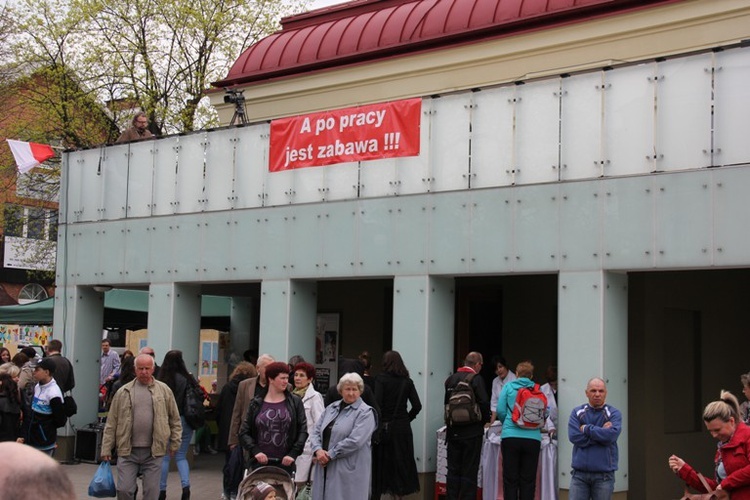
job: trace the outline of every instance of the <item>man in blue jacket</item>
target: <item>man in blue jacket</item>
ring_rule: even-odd
[[[617,440],[622,428],[622,416],[619,410],[605,403],[607,391],[605,382],[599,378],[592,378],[588,383],[585,392],[589,402],[574,409],[571,414],[568,427],[569,439],[574,446],[572,461],[572,474],[569,495],[569,500],[610,500],[614,491],[615,473],[618,467],[618,453]]]

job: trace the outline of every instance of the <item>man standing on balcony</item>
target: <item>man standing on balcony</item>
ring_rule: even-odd
[[[123,132],[117,140],[116,143],[123,143],[142,140],[155,137],[148,129],[149,122],[146,113],[141,111],[142,112],[137,112],[132,121],[132,126],[128,128],[125,132]]]

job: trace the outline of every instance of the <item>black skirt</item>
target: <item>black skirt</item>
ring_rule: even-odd
[[[381,494],[389,494],[403,496],[420,491],[416,465],[414,455],[413,436],[409,419],[398,419],[390,423],[390,433],[389,438],[377,446],[376,458],[378,464],[376,484],[373,489]]]

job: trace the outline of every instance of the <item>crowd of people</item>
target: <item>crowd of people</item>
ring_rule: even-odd
[[[338,383],[322,394],[315,388],[316,368],[298,355],[284,363],[265,353],[254,362],[238,362],[214,402],[217,427],[216,447],[225,454],[222,489],[224,499],[236,499],[247,473],[272,465],[288,471],[296,490],[309,491],[312,499],[365,500],[387,495],[397,499],[420,491],[411,424],[422,409],[419,393],[401,356],[397,351],[386,351],[379,374],[371,377],[369,353],[353,359],[340,358]],[[473,351],[445,382],[447,469],[447,498],[475,500],[482,441],[489,426],[501,426],[502,498],[528,500],[535,498],[540,449],[558,436],[557,373],[555,366],[548,367],[543,387],[534,381],[534,365],[529,361],[519,362],[513,371],[501,355],[491,359],[495,377],[488,392],[480,373],[483,363],[482,354]],[[190,470],[187,454],[194,433],[202,429],[189,418],[191,394],[200,384],[188,371],[181,350],[168,351],[158,367],[153,348],[145,347],[136,355],[128,351],[121,356],[102,340],[100,378],[107,414],[101,445],[101,459],[108,462],[117,456],[117,498],[136,498],[140,476],[144,499],[165,499],[169,464],[174,459],[181,480],[181,499],[190,499]],[[76,384],[71,362],[61,355],[62,343],[51,339],[44,358],[32,347],[25,347],[13,356],[7,348],[0,349],[0,442],[11,442],[48,458],[36,458],[40,467],[60,475],[54,461],[57,431],[72,413],[67,400]],[[569,499],[578,500],[602,500],[612,498],[619,456],[617,440],[623,428],[621,411],[607,403],[606,381],[594,376],[585,387],[586,402],[571,410],[566,434],[573,446]],[[704,426],[718,442],[714,474],[705,478],[678,455],[669,457],[668,466],[688,486],[719,498],[750,499],[750,374],[740,377],[746,401],[742,404],[730,392],[722,391],[720,399],[707,405],[703,413]],[[251,498],[273,498],[279,491],[260,479],[252,485]]]

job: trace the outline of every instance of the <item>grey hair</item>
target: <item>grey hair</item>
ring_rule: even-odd
[[[728,422],[730,418],[734,418],[735,423],[740,422],[739,413],[739,403],[736,397],[728,391],[721,391],[720,400],[709,403],[705,408],[703,414],[703,419],[705,422],[709,422],[715,419],[720,419],[724,422]]]
[[[20,376],[21,369],[12,362],[7,363],[3,363],[0,367],[0,374],[4,374],[6,373],[12,378]]]
[[[337,389],[340,394],[345,385],[356,385],[361,393],[364,391],[364,382],[361,376],[355,372],[351,372],[343,375],[340,379],[337,385]]]

